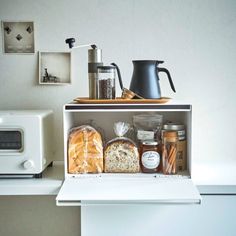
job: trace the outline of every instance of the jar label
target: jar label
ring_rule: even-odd
[[[160,163],[160,154],[158,152],[152,151],[147,151],[142,154],[141,160],[144,167],[148,169],[153,169],[158,167]]]
[[[185,136],[185,130],[178,130],[177,133],[178,131],[178,136]]]
[[[138,130],[137,134],[137,138],[140,140],[150,140],[154,139],[154,133],[155,132],[151,131]]]

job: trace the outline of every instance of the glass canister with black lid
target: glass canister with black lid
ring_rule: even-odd
[[[97,67],[98,71],[98,98],[101,99],[115,99],[116,95],[115,90],[115,72],[116,70],[114,66],[99,66]]]

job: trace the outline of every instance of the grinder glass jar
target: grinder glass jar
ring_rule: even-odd
[[[101,99],[115,99],[115,67],[111,66],[99,66],[97,67],[98,71],[98,98]]]

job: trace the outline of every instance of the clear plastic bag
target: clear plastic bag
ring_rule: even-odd
[[[103,172],[103,145],[102,138],[100,134],[96,129],[91,126],[87,125],[81,125],[83,126],[76,127],[71,129],[68,140],[68,173],[74,174],[85,173],[99,173]]]
[[[151,140],[155,140],[159,142],[161,141],[161,132],[162,128],[163,116],[158,114],[152,113],[148,113],[150,114],[145,113],[145,114],[134,115],[133,118],[133,124],[135,129],[136,135],[136,137],[138,141]]]
[[[123,136],[128,132],[130,126],[128,123],[122,122],[118,122],[114,124],[114,131],[117,137],[109,141],[106,146],[104,152],[104,164],[105,162],[104,168],[105,172],[114,173],[135,173],[140,171],[139,160],[139,153],[136,144],[130,139]]]

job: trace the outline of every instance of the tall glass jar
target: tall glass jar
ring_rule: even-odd
[[[163,172],[165,174],[176,174],[177,172],[176,164],[177,154],[177,149],[178,135],[176,131],[165,131],[163,134],[163,141],[162,154]]]
[[[162,134],[167,131],[176,131],[178,135],[177,152],[177,171],[183,171],[187,169],[187,146],[186,133],[185,126],[182,124],[169,122],[169,123],[163,125],[163,127]]]
[[[101,99],[115,99],[115,72],[116,70],[114,66],[98,66],[98,98]]]

